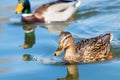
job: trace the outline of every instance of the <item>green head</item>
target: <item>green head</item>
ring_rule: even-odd
[[[23,14],[27,14],[31,13],[31,9],[29,0],[18,0],[18,3],[15,13],[18,14],[22,12]]]

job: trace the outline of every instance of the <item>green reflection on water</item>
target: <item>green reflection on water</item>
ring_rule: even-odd
[[[24,49],[31,48],[35,43],[35,37],[34,28],[37,27],[31,24],[23,24],[24,33],[25,35],[25,39],[23,47]]]

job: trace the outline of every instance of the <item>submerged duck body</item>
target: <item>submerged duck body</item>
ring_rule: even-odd
[[[19,0],[18,6],[16,10],[16,13],[20,13],[22,10],[23,15],[22,13],[22,21],[27,22],[51,22],[62,21],[66,21],[70,19],[71,19],[72,15],[74,14],[77,9],[78,5],[79,7],[80,1],[78,0],[61,0],[53,2],[47,3],[43,5],[42,5],[39,7],[31,14],[28,12],[27,12],[29,8],[30,11],[30,5],[29,0]]]
[[[65,50],[64,59],[67,63],[73,63],[82,62],[86,63],[93,62],[99,62],[112,59],[112,54],[110,50],[110,42],[112,39],[112,35],[113,34],[109,33],[102,35],[100,35],[96,37],[91,38],[83,40],[77,43],[75,43],[73,38],[71,34],[68,32],[63,32],[60,34],[58,48],[55,53],[55,56],[59,55],[63,50]]]

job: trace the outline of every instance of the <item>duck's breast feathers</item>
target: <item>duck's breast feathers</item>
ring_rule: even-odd
[[[34,15],[33,14],[27,15],[23,14],[25,15],[22,15],[22,21],[25,22],[33,23],[36,22],[44,22],[44,18],[40,17],[42,18],[38,18]]]

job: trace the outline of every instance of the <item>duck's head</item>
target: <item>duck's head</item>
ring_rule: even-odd
[[[74,40],[70,32],[61,32],[60,36],[59,37],[58,47],[55,53],[54,52],[54,56],[57,56],[61,54],[63,50],[66,50],[75,44],[74,41]]]
[[[15,13],[18,14],[22,12],[23,14],[27,14],[31,13],[30,3],[29,0],[18,0],[18,3]]]

